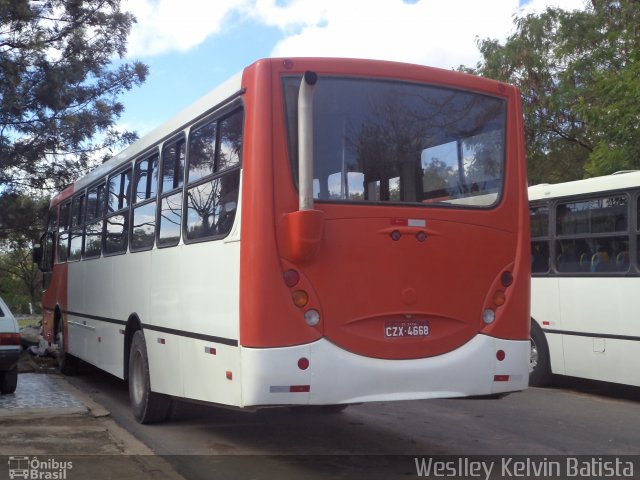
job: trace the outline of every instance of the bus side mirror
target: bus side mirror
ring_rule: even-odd
[[[41,270],[41,265],[43,253],[43,250],[42,245],[38,244],[34,244],[32,252],[33,262],[34,263],[38,264],[38,265]]]
[[[322,239],[324,227],[324,212],[319,210],[299,210],[287,214],[285,218],[286,233],[290,260],[295,263],[305,263],[311,261],[315,255]]]

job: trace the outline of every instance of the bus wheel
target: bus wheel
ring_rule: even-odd
[[[5,394],[9,394],[14,393],[17,387],[17,381],[18,373],[17,366],[15,366],[11,369],[6,371],[0,372],[0,393]]]
[[[131,407],[135,418],[139,423],[146,424],[160,422],[167,418],[171,407],[171,398],[165,395],[155,393],[150,390],[150,383],[149,366],[144,336],[143,331],[139,330],[134,333],[131,345],[129,361],[129,392]]]
[[[63,319],[61,319],[58,323],[56,330],[56,342],[58,346],[58,369],[62,374],[70,376],[77,374],[79,362],[79,359],[70,354],[65,351],[65,344]]]
[[[549,381],[551,373],[550,370],[550,363],[548,346],[543,332],[536,322],[532,320],[531,324],[530,343],[531,346],[529,371],[530,375],[529,382],[529,386],[540,387],[546,385]]]

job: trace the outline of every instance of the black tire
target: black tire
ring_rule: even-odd
[[[129,363],[129,394],[132,411],[135,418],[140,424],[147,424],[161,422],[167,419],[170,412],[172,402],[171,397],[164,395],[152,392],[150,388],[150,381],[149,366],[144,335],[142,331],[138,329],[133,336],[130,350]]]
[[[542,330],[536,322],[532,319],[531,324],[530,342],[531,346],[529,373],[530,371],[529,385],[535,387],[541,387],[548,384],[551,376],[549,353],[548,345],[546,339]]]
[[[79,362],[80,362],[78,358],[66,352],[65,351],[65,341],[63,320],[61,318],[58,322],[56,329],[56,342],[58,346],[58,368],[59,372],[65,375],[70,376],[76,375],[78,372]]]
[[[6,371],[0,372],[0,393],[5,394],[9,394],[14,393],[17,387],[17,381],[18,373],[17,366],[15,366],[11,369]]]

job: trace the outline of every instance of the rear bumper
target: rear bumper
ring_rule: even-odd
[[[360,356],[344,350],[324,339],[311,344],[292,347],[269,349],[242,348],[242,406],[313,404],[317,405],[379,401],[458,397],[495,394],[522,390],[528,387],[530,342],[505,340],[478,334],[463,346],[449,353],[429,358],[406,360],[386,360]],[[298,360],[303,357],[309,359],[309,367],[305,370],[298,368]],[[498,349],[505,352],[505,360],[499,361],[496,356]]]
[[[12,348],[0,349],[0,371],[6,371],[10,370],[16,366],[18,362],[20,355],[21,351],[21,347]]]

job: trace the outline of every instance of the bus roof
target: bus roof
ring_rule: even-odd
[[[528,190],[529,200],[531,201],[584,194],[605,191],[617,190],[640,186],[640,171],[622,171],[609,175],[574,181],[555,184],[542,184],[531,186]]]
[[[135,142],[112,158],[95,169],[85,176],[77,180],[75,184],[77,191],[106,175],[107,173],[137,156],[164,140],[168,139],[197,118],[208,113],[219,104],[240,91],[243,71],[237,73],[225,82],[161,125]]]

